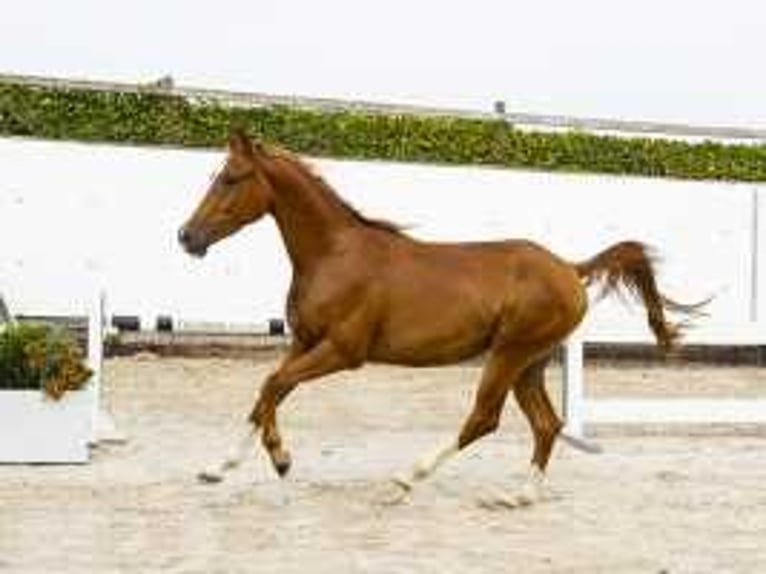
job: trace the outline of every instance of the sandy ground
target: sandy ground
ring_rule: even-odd
[[[471,366],[415,370],[373,366],[299,389],[284,408],[280,421],[295,461],[290,479],[278,481],[260,450],[223,485],[200,485],[195,472],[220,455],[250,407],[257,385],[276,360],[110,359],[106,369],[107,402],[129,443],[99,448],[87,466],[0,466],[0,573],[178,572],[199,573],[493,572],[636,573],[766,573],[766,432],[763,428],[661,429],[645,433],[620,428],[596,429],[595,436],[606,452],[589,456],[561,444],[552,460],[550,480],[561,499],[518,510],[487,510],[476,503],[482,497],[514,489],[525,477],[531,438],[514,405],[507,407],[502,430],[447,464],[431,481],[422,485],[405,505],[385,505],[391,494],[388,478],[455,434],[470,402],[479,367]],[[589,392],[601,395],[678,395],[691,392],[708,396],[766,396],[766,369],[634,367],[588,369]]]

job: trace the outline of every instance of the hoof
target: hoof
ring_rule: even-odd
[[[272,462],[275,469],[278,475],[282,478],[286,477],[289,472],[291,468],[291,459],[290,455],[285,451],[281,451],[283,452],[272,454]]]
[[[514,494],[497,495],[492,497],[481,499],[477,503],[484,508],[493,510],[504,509],[516,509],[527,508],[542,503],[560,500],[561,496],[547,489],[534,490],[534,489],[525,488]]]
[[[205,484],[215,484],[219,483],[223,481],[223,475],[218,472],[207,470],[200,472],[197,476],[198,481]]]
[[[519,493],[514,495],[495,496],[486,498],[480,498],[477,502],[480,507],[491,510],[510,509],[518,509],[532,506],[536,501],[535,499],[527,495]]]
[[[524,493],[519,493],[519,494],[496,498],[494,502],[495,507],[513,509],[529,507],[535,504],[539,499]]]
[[[284,478],[288,474],[291,467],[290,461],[285,461],[283,462],[275,463],[275,467],[276,471],[281,478]]]
[[[413,484],[410,480],[405,477],[400,475],[395,475],[390,481],[402,492],[406,494],[411,492],[413,489]]]
[[[412,489],[412,485],[402,477],[394,477],[389,481],[387,482],[384,494],[381,496],[380,503],[384,506],[398,506],[408,501]]]

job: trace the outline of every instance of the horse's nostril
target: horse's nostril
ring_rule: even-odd
[[[185,226],[178,230],[178,241],[185,251],[193,255],[199,256],[203,256],[207,250],[207,246],[205,242],[205,236],[198,231],[190,230]]]

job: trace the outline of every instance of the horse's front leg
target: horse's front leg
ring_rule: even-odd
[[[210,465],[198,475],[201,481],[211,483],[223,481],[226,473],[239,466],[255,444],[255,436],[258,430],[262,430],[262,440],[278,472],[283,475],[289,468],[289,453],[283,449],[276,422],[276,406],[301,382],[345,368],[347,363],[328,340],[308,350],[295,342],[276,371],[269,375],[262,386],[259,397],[250,415],[247,427],[222,459]]]
[[[249,418],[251,424],[237,454],[201,475],[202,480],[214,482],[221,480],[225,471],[238,465],[243,455],[253,443],[253,436],[260,428],[262,435],[262,441],[278,473],[283,476],[290,470],[290,454],[283,446],[276,419],[276,408],[300,383],[318,378],[337,371],[361,366],[368,355],[370,337],[374,330],[370,328],[373,306],[368,305],[350,314],[345,321],[337,323],[334,330],[314,346],[307,347],[298,342],[294,343],[288,355],[277,370],[268,377],[263,385]]]
[[[210,464],[202,471],[198,475],[199,480],[203,482],[216,483],[224,479],[226,472],[233,470],[241,465],[255,445],[255,436],[257,428],[248,420],[240,434],[228,449],[223,457]],[[306,351],[295,340],[289,348],[287,355],[283,358],[280,367],[268,377],[273,377],[276,372],[288,363]]]
[[[268,454],[277,473],[283,477],[288,473],[291,465],[291,458],[289,452],[284,448],[282,438],[278,428],[276,416],[276,409],[279,404],[295,387],[298,383],[288,384],[278,377],[279,371],[270,376],[261,388],[260,394],[253,408],[249,419],[254,431],[261,430],[261,443]]]
[[[253,408],[250,419],[254,429],[260,428],[262,443],[269,455],[276,471],[281,476],[285,476],[290,468],[291,460],[288,450],[284,447],[277,423],[276,410],[280,403],[300,384],[343,369],[359,365],[361,361],[349,360],[347,355],[339,351],[336,345],[329,339],[325,339],[314,347],[285,361],[281,367],[267,379]]]

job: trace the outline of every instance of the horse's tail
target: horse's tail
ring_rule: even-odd
[[[584,262],[575,264],[578,275],[585,280],[587,285],[602,284],[601,297],[622,289],[641,301],[646,309],[648,323],[662,352],[667,353],[673,349],[680,339],[691,318],[703,314],[702,309],[710,300],[689,305],[676,302],[662,294],[657,287],[655,276],[655,257],[646,245],[635,241],[625,241],[613,245]],[[687,317],[679,323],[672,323],[666,319],[666,311]]]

